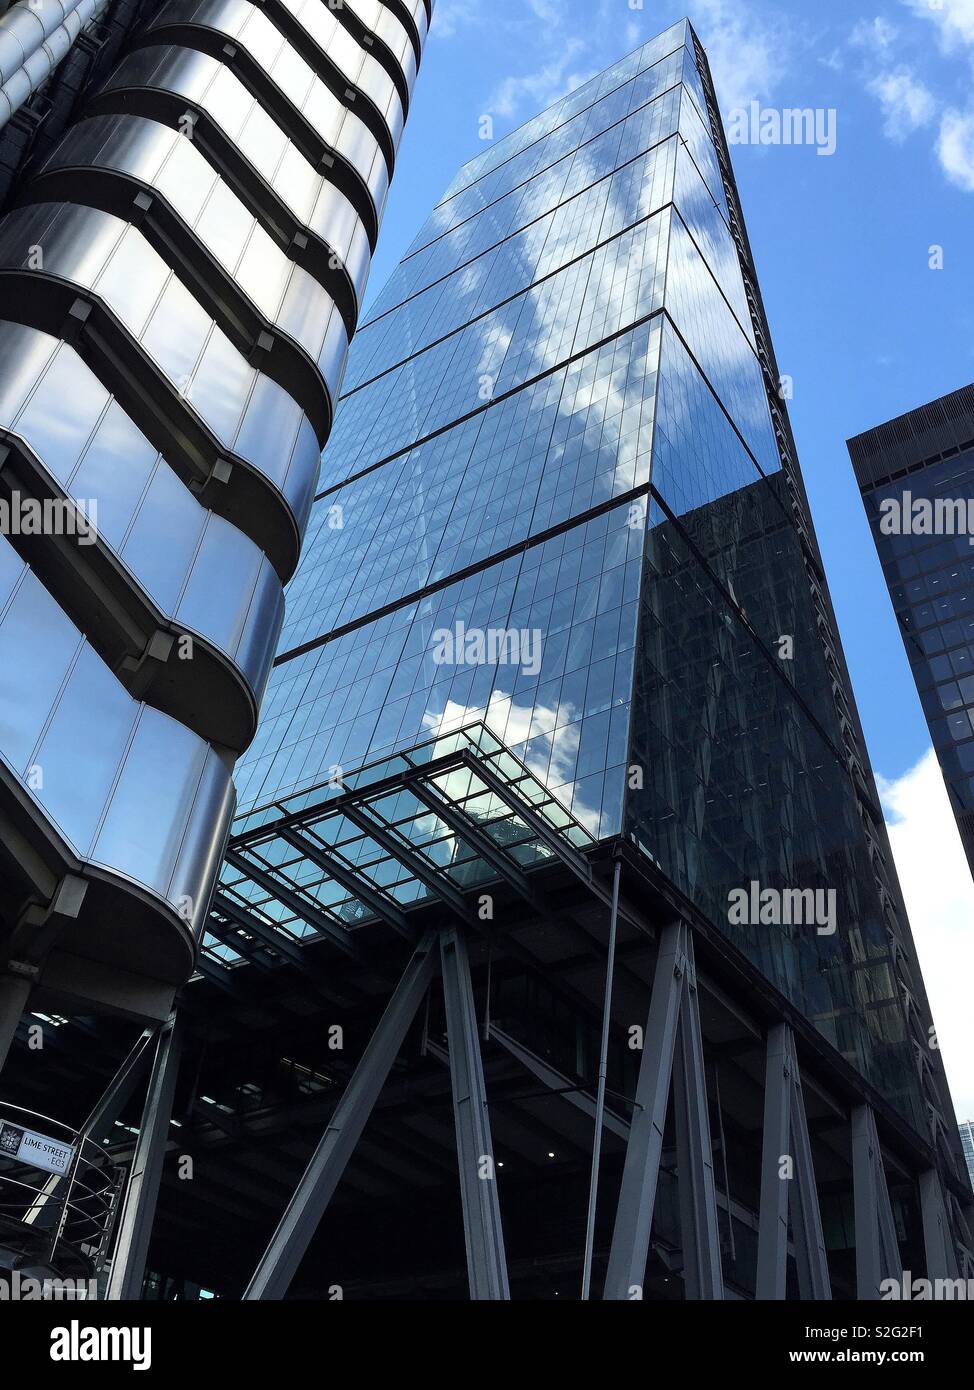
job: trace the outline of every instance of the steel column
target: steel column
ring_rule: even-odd
[[[831,1299],[831,1287],[798,1060],[792,1031],[785,1023],[768,1030],[756,1297],[761,1300],[783,1300],[786,1296],[788,1240],[790,1212],[801,1299]],[[781,1159],[791,1159],[791,1176],[780,1176]]]
[[[826,1248],[806,1114],[799,1062],[793,1033],[789,1027],[787,1032],[791,1093],[791,1127],[792,1151],[795,1162],[795,1179],[790,1185],[790,1204],[800,1296],[802,1300],[831,1300],[832,1295]]]
[[[279,1224],[243,1296],[245,1301],[283,1299],[358,1141],[412,1021],[434,975],[436,966],[435,936],[430,932],[417,948],[387,1006],[343,1094]]]
[[[449,1047],[449,1056],[470,1296],[472,1300],[506,1300],[510,1297],[496,1176],[478,1028],[466,944],[458,930],[450,927],[440,935],[441,967]]]
[[[175,1014],[159,1028],[147,1095],[118,1222],[106,1295],[108,1301],[137,1300],[140,1295],[168,1140],[168,1134],[182,1048],[182,1024]]]
[[[930,1169],[920,1175],[919,1185],[926,1267],[927,1279],[956,1279],[961,1276],[939,1175],[935,1169]]]
[[[874,1115],[869,1105],[861,1105],[852,1112],[852,1136],[857,1281],[857,1296],[859,1300],[877,1300],[880,1296],[880,1285],[885,1278],[901,1278],[901,1262]]]
[[[662,933],[654,978],[635,1098],[635,1106],[625,1160],[603,1298],[623,1301],[642,1296],[652,1223],[683,987],[687,968],[688,927],[682,921],[667,926]]]
[[[153,1042],[159,1030],[147,1028],[142,1033],[126,1056],[81,1128],[80,1135],[91,1142],[98,1143],[109,1137],[115,1123],[135,1089],[151,1055]]]
[[[26,1010],[33,983],[33,979],[11,974],[0,975],[0,1071],[2,1071],[21,1019]]]
[[[770,1029],[767,1036],[756,1290],[757,1300],[784,1300],[786,1291],[789,1196],[787,1182],[780,1177],[781,1159],[790,1153],[791,1115],[791,1092],[788,1071],[787,1027],[781,1024]]]
[[[621,863],[616,859],[613,875],[602,1026],[595,1110],[595,1123],[584,1251],[581,1299],[587,1301],[590,1295],[599,1174],[605,1106],[608,1052],[610,1032],[613,981],[616,946]]]
[[[673,1089],[685,1296],[686,1300],[722,1301],[724,1294],[708,1097],[692,941],[687,934],[687,967],[682,996],[674,1062]]]

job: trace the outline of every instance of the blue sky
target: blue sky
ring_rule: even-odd
[[[772,107],[835,108],[836,153],[822,158],[812,146],[737,146],[731,151],[781,372],[793,377],[792,422],[873,764],[880,779],[892,839],[959,1115],[974,1116],[974,1030],[968,1000],[974,969],[974,893],[847,456],[846,438],[974,379],[974,0],[675,0],[437,0],[429,42],[394,181],[369,290],[374,297],[461,164],[481,151],[480,118],[490,114],[497,139],[687,13],[707,49],[724,114],[753,100]],[[933,247],[942,248],[943,269],[930,269]]]

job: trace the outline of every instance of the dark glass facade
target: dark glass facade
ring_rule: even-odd
[[[970,386],[848,441],[849,449],[905,647],[969,861],[974,869],[974,539],[974,386]]]
[[[483,720],[594,836],[634,840],[682,893],[916,1126],[926,1123],[917,1059],[929,1022],[815,545],[727,155],[701,53],[686,22],[673,27],[462,168],[378,298],[354,343],[300,568],[290,586],[284,635],[256,740],[237,772],[243,808],[262,806],[433,736]],[[730,924],[728,895],[756,880],[762,889],[835,891],[835,928]],[[437,655],[443,634],[515,634],[536,659],[515,661]],[[903,1007],[906,971],[915,1013]]]

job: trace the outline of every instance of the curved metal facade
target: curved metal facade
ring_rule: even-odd
[[[0,862],[6,959],[44,984],[52,950],[174,986],[188,976],[234,804],[231,767],[250,741],[283,619],[283,587],[294,572],[430,18],[428,0],[350,0],[334,10],[320,0],[174,0],[161,8],[0,221],[0,549],[0,823],[8,849]],[[86,885],[75,909],[54,933],[25,931],[25,923],[51,916],[58,885],[72,874]]]

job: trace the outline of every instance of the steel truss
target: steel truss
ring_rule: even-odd
[[[757,1025],[708,977],[703,988],[765,1048],[760,1207],[756,1219],[724,1190],[717,1192],[696,958],[707,928],[656,899],[653,919],[634,909],[623,847],[616,847],[609,881],[595,841],[493,736],[478,727],[397,756],[334,787],[251,813],[234,836],[199,966],[225,995],[238,992],[236,963],[273,959],[304,976],[313,995],[327,977],[309,942],[339,949],[339,959],[389,984],[388,1002],[338,1101],[243,1295],[248,1302],[284,1298],[361,1138],[414,1020],[433,989],[442,991],[447,1046],[424,1036],[424,1049],[448,1064],[469,1292],[475,1300],[509,1299],[509,1279],[481,1041],[594,1121],[581,1296],[592,1291],[602,1135],[626,1146],[602,1293],[607,1300],[643,1298],[668,1116],[673,1118],[683,1289],[688,1299],[715,1300],[726,1297],[719,1208],[758,1229],[757,1297],[784,1299],[792,1254],[801,1298],[829,1299],[831,1287],[802,1081],[800,1026],[788,1024],[785,1005]],[[475,911],[501,887],[524,918],[564,932],[605,967],[598,1071],[581,1085],[489,1018],[477,1019],[469,951],[482,946],[537,970],[538,958]],[[184,1020],[175,1018],[142,1036],[85,1126],[95,1139],[106,1135],[154,1051],[146,1102],[118,1220],[107,1298],[138,1297],[167,1148]],[[848,1122],[853,1159],[858,1296],[877,1298],[882,1279],[898,1275],[900,1258],[875,1115],[865,1088],[851,1105],[829,1102],[837,1123]],[[957,1194],[928,1163],[915,1168],[930,1278],[970,1270],[970,1239]],[[649,1001],[633,1097],[608,1091],[607,1066],[614,997],[623,987]],[[389,978],[390,944],[407,940],[413,951],[397,983]],[[653,960],[648,981],[627,966],[633,946]],[[548,897],[554,870],[573,888],[568,903]],[[628,954],[615,940],[623,923],[629,934]],[[591,997],[580,1000],[594,1026]]]
[[[452,1096],[470,1297],[478,1301],[510,1298],[478,1021],[476,1016],[465,932],[454,925],[426,935],[415,950],[243,1295],[248,1302],[284,1298],[360,1138],[420,1005],[439,976],[446,1010]],[[603,1297],[609,1300],[640,1299],[650,1244],[667,1109],[673,1105],[686,1297],[713,1300],[724,1296],[710,1125],[692,933],[682,920],[661,933],[631,1123],[606,1109],[601,1117],[606,1130],[628,1140]],[[788,1252],[793,1249],[802,1299],[830,1299],[831,1288],[796,1046],[791,1029],[782,1023],[768,1031],[758,1255],[758,1299],[785,1298]],[[84,1130],[96,1139],[105,1134],[132,1092],[154,1041],[155,1053],[139,1138],[120,1215],[107,1299],[138,1298],[165,1153],[179,1050],[176,1018],[155,1033],[145,1032],[95,1108]],[[851,1112],[858,1296],[876,1300],[884,1279],[901,1278],[899,1248],[873,1109],[864,1104]],[[919,1177],[928,1278],[957,1279],[961,1269],[940,1177],[932,1168]],[[493,1024],[488,1035],[554,1093],[593,1116],[599,1104]]]
[[[667,1096],[672,1081],[677,1117],[677,1148],[681,1185],[681,1225],[684,1235],[684,1276],[689,1298],[721,1298],[723,1293],[707,1099],[691,937],[685,922],[665,931],[657,963],[636,1099],[636,1117],[628,1128],[629,1142],[605,1297],[632,1297],[633,1270],[644,1270],[648,1252]],[[446,1010],[451,1081],[470,1296],[475,1300],[510,1298],[480,1042],[464,932],[452,925],[439,933],[440,969]],[[283,1298],[350,1157],[411,1022],[436,971],[432,936],[419,946],[352,1077],[245,1294],[245,1299]],[[535,1067],[527,1050],[514,1046],[514,1053],[547,1084],[558,1074]],[[604,1094],[604,1053],[594,1114],[601,1120]],[[628,1282],[623,1293],[613,1292],[613,1269],[622,1270]],[[590,1258],[591,1223],[586,1247]],[[597,1145],[592,1175],[597,1173]]]

